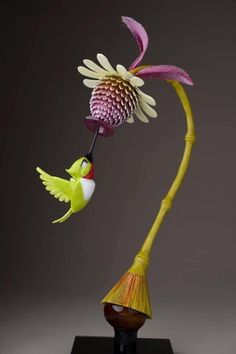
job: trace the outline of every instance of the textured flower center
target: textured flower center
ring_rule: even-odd
[[[114,76],[108,76],[101,80],[101,83],[94,88],[92,92],[92,96],[90,100],[90,110],[93,117],[101,120],[113,126],[118,126],[131,116],[134,112],[137,107],[138,103],[138,94],[134,87],[129,82],[118,76],[112,75]]]

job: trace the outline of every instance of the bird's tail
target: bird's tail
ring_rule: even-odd
[[[53,223],[61,223],[68,219],[72,214],[73,213],[71,209],[72,208],[70,208],[65,215],[58,219],[53,221]]]

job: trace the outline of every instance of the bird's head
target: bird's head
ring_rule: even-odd
[[[93,157],[89,154],[83,157],[82,157],[73,163],[71,167],[68,169],[66,169],[66,173],[67,172],[74,178],[80,178],[80,177],[84,178],[93,179],[94,175],[94,166],[92,158]]]

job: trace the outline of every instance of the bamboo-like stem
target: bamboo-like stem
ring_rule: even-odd
[[[137,254],[135,258],[136,260],[129,270],[130,271],[139,273],[144,271],[140,269],[143,268],[142,262],[146,264],[145,268],[147,267],[154,240],[164,219],[166,214],[171,207],[176,194],[180,187],[182,183],[188,167],[190,159],[193,144],[195,141],[195,133],[193,117],[191,106],[187,96],[183,87],[179,82],[175,81],[167,81],[172,85],[176,92],[182,104],[183,108],[185,112],[187,125],[187,132],[185,136],[185,147],[182,159],[176,176],[169,190],[163,200],[162,200],[160,208],[155,220],[140,250]]]
[[[181,102],[186,115],[187,127],[187,132],[185,136],[185,147],[182,159],[176,176],[169,190],[163,200],[162,200],[160,208],[155,220],[141,248],[135,257],[132,265],[118,282],[103,299],[102,302],[114,304],[133,309],[145,314],[151,319],[152,315],[147,280],[147,270],[149,263],[149,259],[154,240],[167,212],[170,209],[175,196],[182,183],[188,167],[190,159],[192,148],[195,138],[193,117],[190,103],[182,85],[176,81],[168,81],[174,88]]]

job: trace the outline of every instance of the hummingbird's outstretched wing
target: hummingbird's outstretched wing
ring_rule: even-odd
[[[42,182],[46,189],[52,195],[60,201],[69,202],[71,199],[72,192],[71,185],[69,181],[58,177],[52,176],[48,174],[40,168],[38,166],[36,169],[39,174],[40,174],[40,179],[44,182]]]

